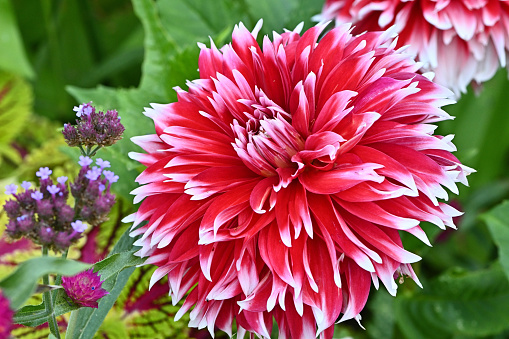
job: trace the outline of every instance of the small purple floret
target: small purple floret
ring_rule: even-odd
[[[42,200],[43,198],[43,194],[41,192],[37,191],[32,193],[31,192],[31,197],[35,200]]]
[[[79,157],[80,161],[79,160],[78,164],[83,167],[88,166],[93,163],[92,159],[87,156],[81,156]]]
[[[52,185],[47,187],[48,192],[53,195],[59,192],[60,190],[60,188],[55,185]]]
[[[106,161],[100,158],[99,158],[97,159],[96,160],[96,164],[101,168],[107,168],[111,167],[109,161]]]
[[[68,179],[68,177],[64,176],[59,177],[57,178],[57,182],[63,185],[65,184]]]
[[[80,220],[76,220],[76,221],[71,223],[72,228],[77,232],[80,233],[84,232],[87,229],[87,225],[85,224]]]
[[[51,170],[47,167],[41,167],[37,173],[36,171],[36,176],[42,179],[46,179],[52,174],[52,170]]]
[[[106,169],[103,173],[105,178],[111,183],[114,183],[118,181],[119,177],[119,176],[114,174],[114,172],[107,170]]]
[[[17,192],[17,185],[13,184],[10,184],[5,187],[6,191],[5,189],[5,194],[9,195],[14,194]]]
[[[102,170],[99,168],[95,166],[90,170],[88,170],[85,176],[88,179],[93,181],[98,179],[101,174]]]
[[[21,185],[21,187],[25,189],[26,190],[27,190],[33,185],[29,182],[25,181],[23,181]]]

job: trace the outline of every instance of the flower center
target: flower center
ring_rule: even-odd
[[[287,182],[281,186],[286,187],[289,182],[295,177],[300,169],[298,164],[292,161],[292,157],[300,151],[304,149],[304,139],[287,120],[290,120],[290,115],[281,108],[271,101],[265,98],[262,98],[257,102],[250,103],[249,107],[253,108],[251,113],[245,113],[248,119],[243,127],[237,120],[233,120],[232,129],[236,138],[233,145],[237,153],[247,167],[262,176],[269,177],[279,175],[281,182]]]

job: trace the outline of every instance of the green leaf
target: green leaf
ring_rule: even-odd
[[[127,252],[118,253],[114,254],[99,262],[94,265],[94,271],[100,274],[102,280],[106,280],[117,274],[124,269],[127,268],[143,264],[146,259],[144,258],[137,257],[133,255],[134,251],[125,251]]]
[[[509,328],[507,317],[509,313],[509,282],[500,267],[497,265],[489,269],[474,272],[454,271],[446,273],[425,287],[422,292],[411,295],[398,295],[395,301],[395,318],[401,331],[409,338],[451,338],[455,336],[486,336],[496,334]]]
[[[13,9],[9,0],[0,0],[0,30],[1,34],[0,43],[0,64],[0,69],[6,70],[29,78],[33,77],[34,73],[25,53],[20,33],[19,33]]]
[[[48,274],[73,275],[88,268],[90,265],[75,261],[56,257],[40,257],[28,260],[19,265],[17,269],[10,275],[0,282],[0,287],[11,301],[12,308],[16,309],[23,305],[31,296],[34,292],[36,288],[38,280],[44,275]]]
[[[498,248],[499,258],[501,264],[504,269],[506,275],[509,280],[509,201],[506,200],[488,212],[485,213],[480,216],[482,220],[486,223],[494,241]]]

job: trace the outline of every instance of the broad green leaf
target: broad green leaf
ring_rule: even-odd
[[[127,268],[143,264],[145,259],[133,255],[134,251],[127,251],[123,252],[114,254],[99,262],[94,265],[94,271],[101,275],[101,280],[106,280],[112,277],[117,274],[124,269]]]
[[[509,328],[507,317],[509,313],[509,283],[501,268],[496,265],[492,268],[473,272],[462,271],[445,273],[430,284],[425,284],[424,289],[419,293],[403,295],[399,294],[395,301],[395,318],[400,329],[409,338],[451,338],[455,336],[468,336],[475,337],[493,335]]]
[[[0,69],[6,70],[26,77],[33,77],[34,73],[25,53],[21,37],[10,0],[0,0],[0,30],[1,34],[0,41],[0,62]]]
[[[481,215],[482,220],[486,223],[494,241],[498,248],[499,259],[501,264],[504,269],[506,275],[509,280],[509,201],[506,200],[499,205],[488,212]]]
[[[48,274],[73,275],[88,268],[89,264],[79,262],[55,257],[40,257],[28,260],[19,265],[13,273],[0,282],[0,287],[11,301],[12,308],[16,309],[23,305],[31,296],[35,290],[38,281],[43,275]]]

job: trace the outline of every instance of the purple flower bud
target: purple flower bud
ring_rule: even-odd
[[[71,244],[71,237],[67,232],[63,231],[61,232],[57,232],[55,238],[54,242],[56,247],[61,250],[64,250],[68,248]]]
[[[21,187],[25,189],[26,190],[27,190],[33,185],[29,182],[25,181],[23,181],[21,185]]]
[[[119,178],[118,175],[115,175],[114,172],[107,170],[106,169],[103,173],[105,178],[111,183],[109,184],[117,182]]]
[[[39,201],[37,200],[42,200],[43,198],[43,194],[41,192],[37,191],[32,193],[31,192],[31,196],[34,200]]]
[[[24,215],[22,216],[17,218],[19,229],[25,234],[29,232],[33,229],[34,225],[34,223],[31,217],[26,215]]]
[[[60,191],[60,188],[55,185],[50,185],[52,186],[48,186],[47,189],[50,194],[54,195]]]
[[[93,163],[92,159],[87,156],[81,156],[79,157],[80,161],[77,163],[81,166],[84,167],[88,166]]]
[[[51,202],[51,201],[44,199],[46,200],[41,200],[37,201],[37,213],[40,215],[38,216],[44,218],[53,216],[53,205]]]
[[[99,168],[95,166],[92,169],[87,172],[86,177],[88,179],[92,181],[97,180],[98,178],[101,174],[102,170]]]
[[[68,179],[69,178],[65,176],[61,176],[57,178],[57,182],[63,185],[65,184]]]
[[[17,188],[18,186],[14,184],[10,184],[6,186],[5,187],[5,194],[10,195],[15,194],[17,192]]]
[[[15,218],[19,215],[20,211],[20,207],[19,203],[15,200],[8,200],[4,205],[4,210],[6,211],[7,215],[10,219],[14,219]]]
[[[39,236],[39,241],[44,245],[48,245],[52,243],[54,238],[55,234],[52,228],[50,227],[41,227],[39,230],[38,234]]]
[[[98,186],[100,192],[103,192],[106,188],[104,184],[100,184],[99,187]]]
[[[36,176],[41,178],[42,179],[46,179],[52,174],[52,170],[51,170],[47,167],[41,167],[37,173],[36,171]]]
[[[87,225],[85,224],[80,220],[76,220],[76,221],[71,223],[72,228],[77,232],[80,233],[84,232],[87,229]]]
[[[75,213],[73,208],[66,204],[65,204],[58,209],[58,219],[59,223],[63,225],[67,225],[74,219],[74,215]]]
[[[66,142],[70,147],[79,146],[81,143],[81,141],[75,126],[74,126],[70,124],[64,124],[64,128],[62,132],[63,135]]]
[[[108,294],[110,293],[102,288],[102,282],[98,273],[94,273],[92,268],[88,270],[71,277],[62,277],[62,286],[67,294],[73,301],[75,303],[81,306],[88,307],[98,308],[98,300]]]
[[[103,169],[104,168],[109,168],[110,166],[110,162],[108,161],[106,161],[100,158],[98,158],[97,160],[96,158],[96,163],[99,167]]]

